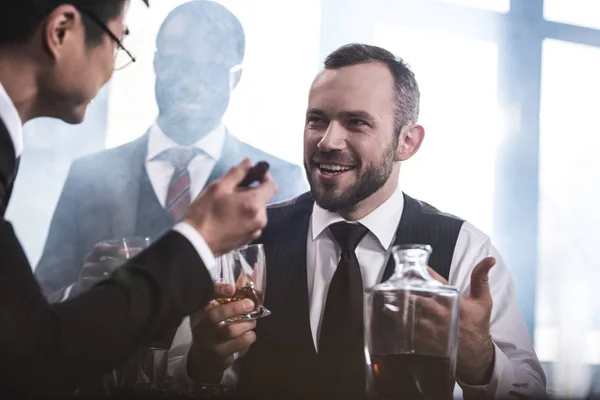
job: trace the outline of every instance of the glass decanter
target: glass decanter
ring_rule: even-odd
[[[369,399],[451,399],[454,387],[458,331],[458,317],[459,293],[455,287],[443,284],[431,277],[427,270],[431,247],[427,245],[402,245],[391,248],[395,263],[395,272],[389,280],[366,290],[365,297],[365,352],[367,367],[367,389]]]

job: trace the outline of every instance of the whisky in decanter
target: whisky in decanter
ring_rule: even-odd
[[[366,290],[365,297],[365,351],[367,366],[367,385],[369,399],[389,400],[402,398],[409,399],[451,399],[455,381],[455,372],[458,332],[458,316],[459,294],[455,287],[443,284],[431,277],[427,270],[431,247],[427,245],[402,245],[391,248],[395,263],[395,272],[389,280]]]

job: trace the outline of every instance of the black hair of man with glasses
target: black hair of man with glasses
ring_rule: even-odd
[[[119,365],[142,347],[162,337],[165,333],[179,325],[183,317],[203,308],[213,295],[213,282],[208,271],[215,261],[215,257],[256,239],[266,224],[266,205],[277,189],[269,172],[254,187],[238,187],[252,167],[250,161],[245,160],[203,191],[191,204],[184,219],[147,249],[117,269],[110,278],[74,299],[50,306],[42,294],[20,242],[5,215],[23,146],[22,124],[39,117],[54,117],[70,123],[81,123],[90,101],[110,78],[115,68],[115,53],[123,49],[124,19],[130,0],[1,0],[0,5],[0,365],[0,398],[19,398],[29,396],[64,396],[72,393],[86,380],[101,376]],[[230,288],[223,288],[216,295],[231,295]]]

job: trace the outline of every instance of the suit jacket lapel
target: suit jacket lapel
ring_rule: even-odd
[[[220,158],[216,163],[205,185],[206,186],[222,176],[231,168],[239,163],[242,159],[244,155],[240,154],[240,142],[226,130],[226,136],[222,154]]]
[[[7,130],[2,120],[0,118],[0,215],[3,217],[7,207],[15,177],[16,177],[17,163],[15,156],[14,146]]]
[[[401,217],[392,246],[388,252],[389,254],[388,259],[381,282],[388,280],[394,272],[395,268],[395,262],[391,253],[391,249],[393,246],[412,243],[411,239],[412,239],[410,227],[412,226],[415,212],[418,212],[418,205],[414,200],[403,193],[404,199],[404,205]]]
[[[313,342],[310,323],[308,287],[307,276],[307,233],[309,229],[309,223],[312,212],[312,200],[293,207],[276,209],[268,217],[274,221],[280,221],[275,228],[269,232],[264,241],[275,244],[266,247],[267,270],[268,282],[273,284],[266,289],[265,306],[272,311],[275,318],[266,318],[263,323],[268,331],[275,332],[281,332],[285,330],[287,336],[292,334],[293,338],[281,338],[286,341],[290,339],[290,343],[299,343],[298,353],[306,356],[317,355]],[[278,327],[266,327],[271,322],[275,323]],[[276,214],[281,212],[287,214],[280,216]]]
[[[135,229],[141,179],[144,168],[147,151],[148,133],[145,135],[129,144],[122,147],[119,156],[114,159],[113,170],[116,172],[105,178],[111,181],[108,187],[114,188],[109,195],[114,197],[114,201],[109,201],[108,204],[115,204],[115,209],[111,214],[114,237],[129,237],[135,235]]]

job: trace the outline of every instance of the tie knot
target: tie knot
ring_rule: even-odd
[[[203,151],[197,148],[191,148],[175,147],[162,151],[154,160],[166,161],[170,163],[177,169],[182,169],[186,168],[193,159]]]
[[[355,252],[355,249],[363,238],[370,230],[361,224],[353,224],[345,222],[338,222],[329,226],[329,228],[340,248],[342,252]]]

